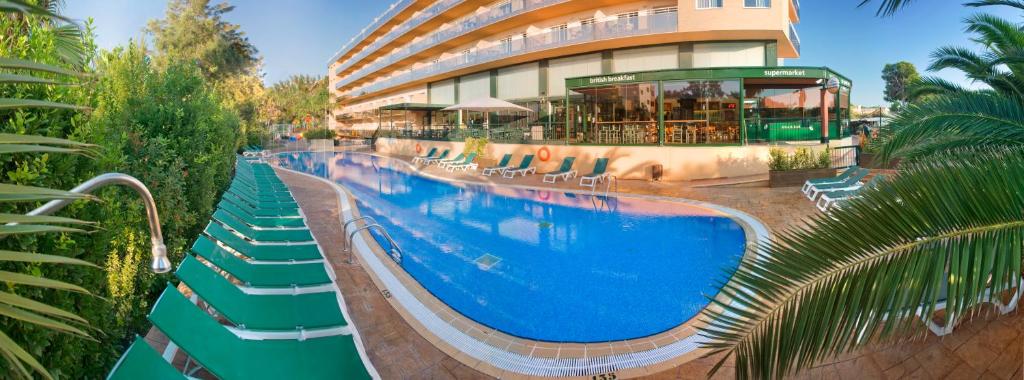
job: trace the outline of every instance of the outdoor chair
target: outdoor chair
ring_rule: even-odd
[[[560,167],[557,171],[545,174],[543,178],[543,182],[548,183],[556,183],[557,179],[561,178],[563,181],[567,181],[571,177],[576,177],[577,171],[572,168],[575,158],[576,157],[565,157],[562,162]]]
[[[595,162],[592,172],[586,175],[581,176],[579,185],[582,186],[594,188],[598,182],[604,182],[609,174],[606,172],[607,168],[608,158],[598,158]]]
[[[530,173],[536,173],[536,167],[530,166],[535,155],[529,154],[531,155],[524,155],[518,167],[512,168],[505,170],[502,174],[503,178],[514,178],[517,173],[524,176]]]
[[[489,176],[495,173],[503,174],[505,170],[512,168],[509,165],[513,154],[505,154],[496,166],[489,167],[483,169],[482,174],[486,176]]]

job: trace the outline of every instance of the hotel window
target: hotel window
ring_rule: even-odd
[[[724,0],[696,0],[696,9],[706,9],[723,8]]]
[[[658,14],[673,13],[677,12],[677,7],[673,6],[669,6],[671,7],[665,7],[653,8],[652,13],[656,15]]]
[[[501,15],[511,13],[512,9],[512,6],[511,1],[505,1],[497,5],[496,9],[498,10],[498,14]]]
[[[744,0],[744,8],[771,8],[771,0]]]

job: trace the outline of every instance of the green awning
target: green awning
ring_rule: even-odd
[[[379,110],[396,110],[419,111],[438,111],[451,105],[447,104],[439,104],[417,103],[399,103],[380,107]]]

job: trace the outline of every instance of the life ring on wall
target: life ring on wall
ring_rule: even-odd
[[[548,191],[538,191],[537,196],[538,199],[544,201],[550,200],[552,194]]]
[[[415,152],[418,154],[422,152],[422,148],[420,144],[418,143],[416,143],[415,148]]]
[[[537,152],[537,157],[540,161],[544,161],[545,162],[549,160],[551,155],[550,150],[546,147],[541,147]]]

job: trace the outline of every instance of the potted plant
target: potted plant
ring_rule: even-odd
[[[771,148],[769,154],[769,187],[799,186],[809,179],[835,176],[836,172],[831,166],[831,159],[828,148],[816,153],[808,148],[799,148],[791,152],[778,148]]]

